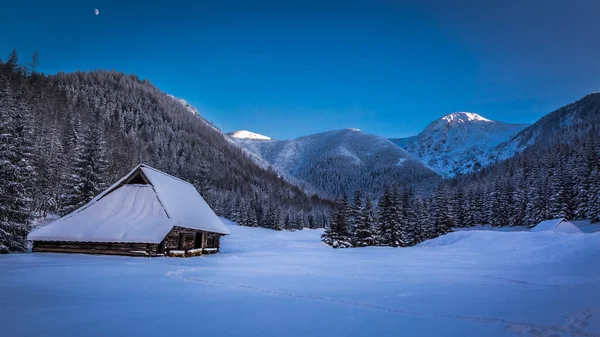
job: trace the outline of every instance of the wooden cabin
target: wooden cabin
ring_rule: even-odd
[[[80,253],[95,254],[139,256],[192,256],[219,252],[220,236],[228,235],[229,231],[191,184],[145,165],[139,165],[127,175],[82,207],[48,225],[31,232],[27,239],[33,242],[33,252]]]

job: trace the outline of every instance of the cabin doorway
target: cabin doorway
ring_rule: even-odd
[[[195,237],[195,243],[194,248],[202,248],[203,234],[202,232],[196,232]]]

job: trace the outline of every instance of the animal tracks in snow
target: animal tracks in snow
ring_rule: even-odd
[[[590,332],[583,330],[590,325],[591,319],[595,310],[589,309],[584,309],[569,315],[562,316],[567,322],[562,325],[546,325],[534,323],[507,320],[499,318],[422,312],[406,310],[378,305],[341,299],[318,296],[287,293],[263,288],[217,281],[213,281],[187,276],[185,274],[186,270],[168,271],[166,275],[176,277],[186,281],[195,282],[217,286],[222,286],[254,292],[295,299],[310,300],[350,306],[370,310],[374,310],[394,314],[406,316],[415,316],[462,320],[476,323],[493,324],[503,325],[507,331],[511,331],[522,337],[600,337],[599,333]],[[532,284],[517,280],[517,282],[535,286],[544,286],[542,285]],[[508,279],[504,279],[510,281],[515,281]]]

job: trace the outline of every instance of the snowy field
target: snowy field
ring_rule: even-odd
[[[0,337],[23,336],[170,336],[383,336],[600,336],[600,233],[576,234],[482,231],[455,232],[410,249],[374,247],[356,249],[334,250],[319,242],[320,231],[277,232],[258,228],[244,228],[228,223],[232,235],[223,239],[221,254],[190,258],[144,258],[31,253],[0,256]]]

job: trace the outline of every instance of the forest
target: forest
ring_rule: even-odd
[[[551,113],[515,137],[530,145],[512,157],[471,174],[440,181],[434,188],[416,185],[400,185],[392,178],[379,193],[356,191],[351,203],[346,194],[335,203],[304,190],[297,182],[288,180],[273,169],[259,163],[247,152],[199,115],[191,113],[181,103],[144,80],[114,71],[75,72],[46,75],[37,72],[38,56],[34,55],[30,63],[22,64],[14,50],[5,61],[0,60],[0,252],[23,251],[27,248],[26,237],[31,228],[50,216],[62,216],[77,209],[140,163],[144,163],[192,183],[218,215],[228,218],[244,226],[257,226],[275,229],[327,228],[322,240],[336,248],[382,245],[399,247],[410,246],[449,232],[452,228],[488,224],[495,226],[530,226],[546,219],[559,218],[600,220],[600,133],[596,126],[600,121],[600,94],[591,94],[576,102]]]
[[[0,252],[19,251],[26,249],[26,236],[30,229],[49,215],[64,215],[78,208],[140,163],[144,163],[190,182],[194,185],[217,214],[229,217],[246,225],[269,223],[275,228],[293,228],[305,224],[315,227],[323,227],[332,202],[312,195],[286,180],[273,170],[260,166],[242,149],[200,116],[191,113],[180,103],[145,80],[113,71],[62,73],[48,76],[37,72],[38,58],[35,54],[30,62],[19,62],[18,52],[14,51],[0,64]]]

